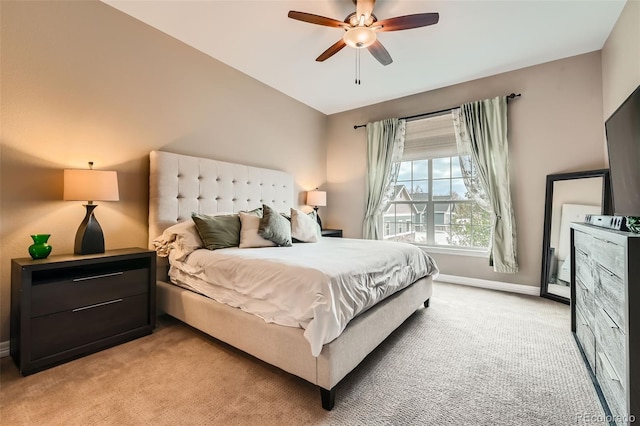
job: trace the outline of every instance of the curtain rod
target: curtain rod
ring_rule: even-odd
[[[399,118],[401,119],[408,120],[412,120],[426,117],[443,113],[448,112],[457,107],[448,108],[436,111],[425,113],[404,117]],[[506,96],[507,100],[516,98],[521,96],[520,92],[519,94],[512,93]],[[366,127],[366,123],[361,125],[354,125],[354,130],[362,127]]]

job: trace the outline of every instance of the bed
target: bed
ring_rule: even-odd
[[[432,274],[403,283],[404,287],[370,307],[368,306],[349,321],[339,335],[317,348],[315,357],[310,348],[310,342],[305,336],[305,329],[268,322],[258,316],[219,302],[197,291],[173,284],[168,277],[168,264],[165,258],[159,258],[158,264],[157,301],[159,310],[255,357],[318,386],[320,390],[322,407],[330,411],[335,404],[336,385],[391,333],[421,306],[428,307],[432,291]],[[152,247],[153,240],[168,228],[189,220],[193,212],[207,214],[247,211],[266,203],[279,212],[288,213],[291,207],[297,207],[293,177],[285,172],[153,150],[150,155],[149,239]],[[323,244],[333,251],[337,239]],[[344,241],[343,245],[356,244],[358,240]],[[321,250],[323,245],[319,244],[308,250]],[[438,272],[434,265],[432,273]]]

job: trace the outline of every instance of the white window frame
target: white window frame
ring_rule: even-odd
[[[405,145],[402,162],[427,161],[428,165],[427,184],[428,200],[404,201],[391,201],[392,205],[407,204],[426,204],[426,243],[409,241],[411,244],[428,249],[432,253],[459,254],[469,256],[489,257],[488,248],[474,247],[468,247],[440,244],[435,243],[435,207],[437,203],[477,203],[472,200],[433,200],[434,175],[434,160],[440,158],[453,158],[457,161],[458,156],[452,116],[448,111],[438,114],[407,122]],[[393,221],[389,222],[384,221],[385,212],[380,217],[380,227],[383,231],[383,236],[392,233],[395,237],[399,236],[399,222],[397,209],[394,207]],[[426,182],[424,177],[414,180],[414,170],[411,166],[411,186],[408,191],[412,193],[416,182]],[[414,213],[410,212],[409,232],[415,232]],[[457,177],[452,177],[450,172],[448,179],[451,185],[451,179],[457,179]],[[408,181],[400,179],[398,183]],[[407,212],[401,212],[402,217]],[[451,164],[449,170],[453,170]]]

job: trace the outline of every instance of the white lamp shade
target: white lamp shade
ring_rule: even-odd
[[[371,45],[376,41],[377,37],[375,31],[368,27],[361,26],[357,26],[346,31],[343,37],[344,42],[348,45],[354,48],[365,48]]]
[[[64,169],[64,192],[63,199],[70,201],[119,201],[119,196],[117,176],[117,171],[104,171],[88,169]]]
[[[326,192],[324,191],[315,190],[311,191],[307,191],[307,205],[314,206],[326,206]]]

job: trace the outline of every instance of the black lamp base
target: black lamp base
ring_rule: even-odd
[[[318,213],[318,207],[314,207],[314,209],[316,213],[317,222],[320,227],[320,229],[324,229],[322,227],[322,223],[320,217]]]
[[[96,254],[105,252],[104,236],[101,228],[92,211],[98,206],[94,204],[86,204],[86,215],[79,227],[76,234],[75,240],[74,253],[77,254]]]

